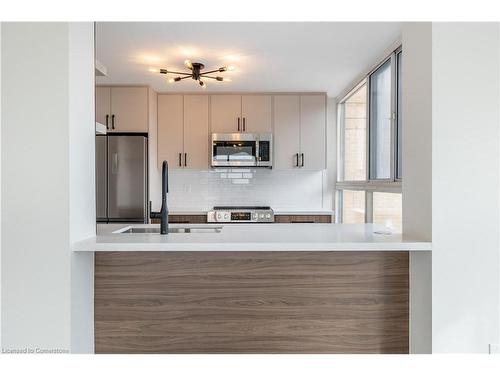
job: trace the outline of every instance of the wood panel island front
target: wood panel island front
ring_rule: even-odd
[[[258,230],[253,225],[233,225],[224,227],[218,240],[216,234],[178,234],[161,237],[157,234],[121,234],[112,232],[121,226],[106,225],[106,231],[95,238],[80,242],[73,251],[95,251],[94,297],[95,353],[409,353],[409,251],[430,251],[430,243],[405,241],[394,235],[377,238],[375,226],[364,227],[329,224],[301,224],[302,241],[295,224],[282,224],[271,231],[272,225],[262,224]]]

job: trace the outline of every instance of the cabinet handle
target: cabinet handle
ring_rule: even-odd
[[[181,153],[179,153],[179,157],[178,161],[180,168],[182,165],[182,157]]]
[[[109,114],[106,114],[106,129],[109,129]]]
[[[184,153],[184,166],[187,167],[187,153]]]
[[[299,153],[297,153],[295,154],[296,158],[296,167],[299,167]]]
[[[114,113],[111,117],[111,122],[113,131],[115,128],[115,120],[114,122],[115,118],[115,116]]]
[[[240,131],[240,118],[239,116],[237,121],[238,125],[238,131]]]
[[[246,119],[247,118],[243,117],[243,130],[245,133],[246,129]]]
[[[304,162],[305,157],[304,159],[304,153],[301,153],[301,167],[304,167],[304,164],[305,160]]]

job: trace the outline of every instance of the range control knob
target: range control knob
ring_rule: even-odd
[[[229,214],[227,213],[224,214],[224,219],[229,219]]]

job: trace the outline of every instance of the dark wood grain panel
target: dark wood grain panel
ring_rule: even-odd
[[[275,223],[332,223],[332,215],[286,215],[276,214],[275,217]],[[169,222],[174,223],[199,224],[207,223],[207,219],[206,215],[169,215]],[[151,219],[151,223],[156,224],[160,223],[160,219]]]
[[[109,252],[95,254],[95,349],[97,353],[408,353],[408,254],[404,252]]]
[[[275,222],[278,223],[332,223],[332,215],[275,215]]]
[[[207,219],[206,214],[202,215],[169,215],[169,222],[172,223],[198,224],[200,224],[207,223]],[[158,224],[160,223],[160,219],[151,219],[151,223],[154,224]]]

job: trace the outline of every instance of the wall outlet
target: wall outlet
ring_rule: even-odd
[[[489,344],[488,347],[489,345],[488,353],[491,354],[500,354],[500,344]]]

